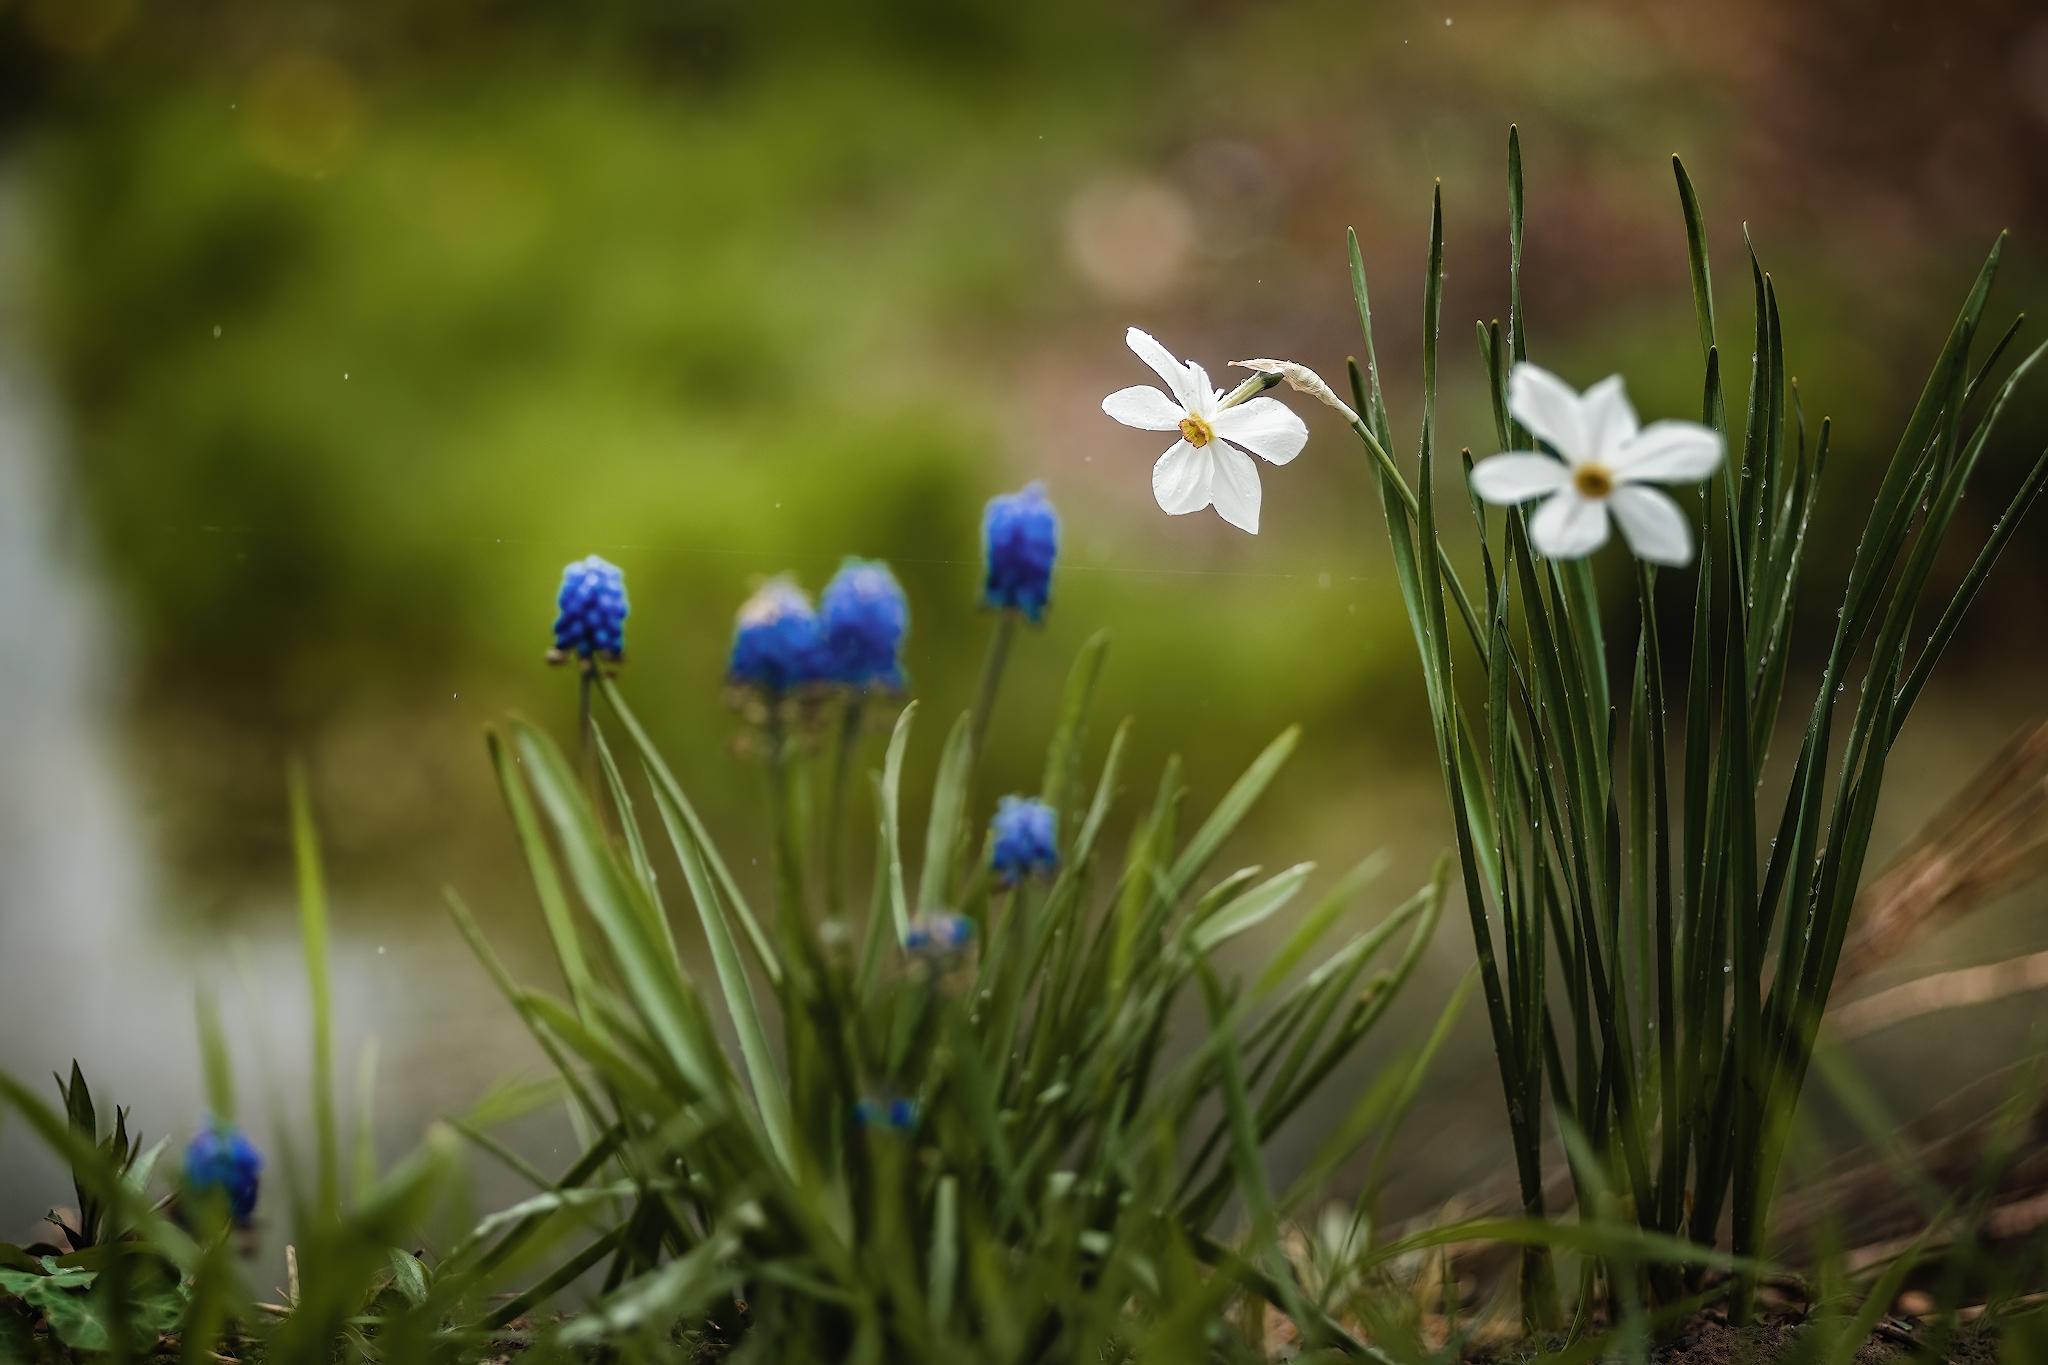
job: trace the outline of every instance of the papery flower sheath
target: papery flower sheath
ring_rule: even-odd
[[[896,692],[905,686],[900,652],[909,627],[909,609],[903,590],[886,562],[848,557],[821,594],[818,613],[827,681],[857,688],[876,687]]]
[[[1032,623],[1040,623],[1050,595],[1050,582],[1059,547],[1060,521],[1040,482],[1034,481],[1018,493],[995,496],[986,505],[983,521],[983,546],[985,565],[983,605],[998,610],[1018,610]]]
[[[1117,390],[1102,401],[1103,412],[1125,425],[1149,431],[1177,431],[1181,438],[1154,463],[1152,488],[1160,508],[1171,515],[1188,514],[1213,505],[1224,521],[1256,535],[1263,495],[1258,470],[1247,451],[1277,465],[1289,463],[1304,448],[1308,433],[1302,419],[1284,404],[1267,396],[1226,406],[1224,391],[1214,388],[1200,364],[1179,361],[1150,335],[1132,326],[1125,335],[1128,346],[1167,383],[1169,393],[1147,385]]]
[[[1544,498],[1529,520],[1530,540],[1538,553],[1554,559],[1580,559],[1601,547],[1608,539],[1610,511],[1634,555],[1654,564],[1677,566],[1691,561],[1693,545],[1685,514],[1672,499],[1653,484],[1697,482],[1711,473],[1724,457],[1723,439],[1710,428],[1691,421],[1661,420],[1641,428],[1617,374],[1579,394],[1553,373],[1522,361],[1509,374],[1508,408],[1514,419],[1558,454],[1518,451],[1495,455],[1476,464],[1471,475],[1473,489],[1487,502],[1507,506]]]

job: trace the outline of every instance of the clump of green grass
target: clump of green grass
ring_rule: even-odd
[[[1360,1144],[1379,1139],[1369,1190],[1434,1047],[1390,1051],[1377,1075],[1286,1188],[1271,1183],[1263,1148],[1373,1033],[1428,945],[1446,899],[1449,865],[1371,927],[1321,948],[1384,863],[1371,856],[1330,885],[1249,979],[1225,970],[1222,952],[1299,901],[1314,865],[1212,876],[1209,867],[1296,748],[1297,731],[1278,736],[1188,834],[1177,760],[1127,825],[1119,816],[1130,721],[1118,727],[1091,781],[1082,768],[1089,708],[1109,647],[1100,633],[1081,650],[1062,698],[1037,799],[1053,816],[1056,872],[997,875],[973,785],[975,716],[961,715],[942,750],[915,879],[899,815],[915,704],[903,708],[869,788],[877,867],[865,917],[834,913],[811,813],[811,736],[833,730],[834,708],[875,704],[855,694],[813,694],[761,714],[777,891],[773,914],[757,913],[616,682],[593,665],[580,766],[539,728],[515,719],[490,736],[490,751],[567,988],[562,994],[514,982],[452,890],[453,918],[559,1071],[550,1083],[502,1088],[381,1174],[364,1137],[349,1163],[334,1103],[324,880],[303,782],[292,787],[314,1045],[311,1162],[289,1144],[279,1155],[291,1207],[295,1272],[283,1303],[256,1303],[235,1273],[235,1237],[214,1201],[148,1201],[123,1138],[109,1148],[8,1081],[5,1095],[74,1166],[111,1248],[22,1266],[16,1354],[70,1345],[306,1359],[458,1360],[515,1344],[539,1358],[928,1360],[1263,1359],[1256,1332],[1272,1304],[1316,1347],[1353,1356],[1368,1350],[1294,1275],[1284,1229]],[[490,1136],[495,1120],[552,1099],[565,1102],[585,1148],[564,1173],[542,1173]],[[532,1180],[532,1196],[480,1220],[463,1217],[462,1137]],[[210,1009],[200,1011],[215,1114],[233,1114],[225,1054]],[[169,1298],[106,1290],[109,1267],[147,1265]],[[684,969],[683,935],[701,934],[714,969],[702,983]],[[63,1313],[92,1306],[106,1330],[89,1341],[65,1334]],[[656,873],[664,846],[680,883]]]
[[[1361,1350],[1348,1331],[1298,1291],[1278,1246],[1282,1222],[1360,1142],[1397,1120],[1418,1059],[1398,1059],[1288,1190],[1271,1188],[1260,1149],[1369,1034],[1418,960],[1444,903],[1444,875],[1289,984],[1380,864],[1371,858],[1336,883],[1253,980],[1225,979],[1214,955],[1297,899],[1313,869],[1242,869],[1203,888],[1204,872],[1296,745],[1292,730],[1272,743],[1189,837],[1180,838],[1182,788],[1172,763],[1131,828],[1120,867],[1101,848],[1118,800],[1128,723],[1117,731],[1093,784],[1079,781],[1086,712],[1108,645],[1099,635],[1083,649],[1068,684],[1040,792],[1062,831],[1056,876],[1003,885],[973,829],[971,716],[955,723],[938,764],[920,874],[910,882],[898,812],[914,705],[902,711],[873,784],[877,871],[865,925],[823,913],[809,864],[807,746],[778,729],[768,757],[776,796],[778,896],[772,920],[757,915],[613,680],[597,685],[634,758],[715,964],[715,994],[684,973],[636,803],[602,728],[591,731],[603,781],[593,793],[546,734],[515,721],[492,746],[569,989],[566,1000],[512,983],[457,900],[456,917],[560,1071],[592,1144],[585,1160],[475,1254],[497,1262],[589,1229],[581,1245],[493,1318],[509,1323],[585,1272],[603,1271],[599,1298],[549,1339],[562,1347],[606,1341],[653,1349],[676,1330],[765,1359],[1096,1360],[1105,1351],[1232,1355],[1216,1324],[1240,1301],[1277,1304],[1318,1345]],[[920,950],[920,923],[940,914],[965,917],[954,947]],[[1374,956],[1407,930],[1398,963],[1367,978]],[[738,1037],[736,1057],[722,1044],[720,1014]]]
[[[1995,387],[1986,382],[2020,325],[2016,322],[1972,365],[2002,238],[1968,295],[1878,486],[1833,622],[1796,621],[1808,535],[1827,462],[1829,425],[1809,433],[1788,368],[1775,285],[1751,254],[1756,313],[1747,402],[1739,432],[1730,423],[1701,208],[1683,166],[1674,162],[1690,254],[1703,364],[1701,420],[1726,442],[1729,456],[1688,513],[1698,561],[1688,570],[1633,565],[1634,615],[1602,610],[1591,560],[1548,557],[1532,546],[1533,511],[1492,515],[1475,492],[1468,498],[1481,546],[1463,579],[1441,537],[1434,469],[1434,392],[1442,267],[1441,210],[1433,220],[1426,291],[1425,414],[1413,489],[1397,462],[1372,354],[1365,276],[1354,237],[1351,258],[1370,381],[1352,364],[1358,433],[1374,463],[1403,594],[1422,659],[1526,1215],[1542,1221],[1545,1107],[1558,1116],[1582,1214],[1711,1249],[1726,1214],[1739,1263],[1731,1307],[1737,1322],[1748,1313],[1771,1198],[1870,841],[1889,751],[1959,621],[2048,474],[2048,454],[2030,469],[1932,626],[1922,601],[1960,502],[2011,394],[2048,348],[2034,350]],[[1508,322],[1478,325],[1502,451],[1533,450],[1537,439],[1510,413],[1509,376],[1529,355],[1520,302],[1522,187],[1519,141],[1509,135],[1511,275]],[[1827,641],[1782,807],[1765,811],[1759,790],[1797,639]],[[1694,1299],[1707,1258],[1672,1256],[1643,1274],[1641,1257],[1604,1258],[1608,1300],[1672,1308]],[[1525,1322],[1538,1330],[1558,1324],[1558,1296],[1546,1251],[1532,1241],[1520,1278]],[[1688,638],[1665,638],[1676,619]]]

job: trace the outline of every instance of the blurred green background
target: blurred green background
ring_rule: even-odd
[[[732,610],[761,576],[790,568],[814,591],[847,552],[890,559],[914,605],[909,667],[928,712],[911,763],[922,774],[972,687],[987,629],[975,608],[978,510],[989,495],[1044,478],[1066,524],[1050,623],[1015,656],[987,788],[1030,786],[1067,659],[1099,625],[1116,634],[1094,753],[1118,714],[1137,714],[1135,787],[1180,751],[1201,809],[1282,726],[1307,726],[1305,752],[1241,842],[1239,862],[1323,858],[1327,875],[1383,843],[1399,854],[1381,905],[1423,877],[1446,837],[1418,680],[1361,454],[1331,415],[1297,398],[1314,435],[1301,460],[1265,474],[1263,534],[1157,512],[1147,474],[1161,442],[1100,415],[1102,394],[1151,379],[1120,341],[1133,323],[1217,372],[1233,356],[1286,355],[1336,377],[1356,343],[1342,231],[1361,233],[1396,424],[1418,417],[1421,276],[1432,187],[1442,184],[1447,225],[1445,449],[1492,450],[1470,323],[1506,314],[1505,135],[1520,125],[1528,178],[1527,322],[1534,355],[1581,385],[1620,369],[1646,418],[1695,412],[1700,368],[1669,156],[1683,154],[1710,216],[1726,353],[1747,356],[1743,226],[1776,281],[1808,419],[1836,419],[1832,521],[1808,587],[1825,613],[1872,482],[1967,284],[1999,229],[2015,230],[1994,311],[2048,313],[2048,23],[2024,0],[1945,4],[1143,0],[539,4],[521,0],[17,0],[0,7],[0,100],[31,351],[61,400],[62,484],[119,640],[121,758],[161,877],[157,910],[193,942],[280,932],[284,756],[307,756],[349,921],[342,933],[439,935],[438,886],[458,882],[513,935],[531,916],[483,762],[479,727],[514,707],[567,728],[574,684],[541,664],[560,565],[595,550],[625,567],[633,603],[625,684],[744,863],[761,795],[718,696]],[[2036,703],[2048,517],[2010,549],[1930,706],[1893,838],[1949,792]],[[2048,430],[2037,391],[1965,509],[1980,534]],[[1431,1015],[1471,950],[1454,916],[1411,1012]],[[1483,1086],[1463,1111],[1494,1124]]]

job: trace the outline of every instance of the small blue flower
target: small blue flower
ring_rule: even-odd
[[[729,680],[775,694],[819,680],[824,676],[824,652],[818,617],[808,597],[785,575],[768,580],[738,611],[729,666]]]
[[[1050,875],[1059,864],[1055,810],[1036,798],[1005,796],[991,823],[995,839],[991,866],[1005,885],[1012,885],[1034,871]]]
[[[261,1155],[245,1135],[234,1125],[210,1121],[192,1140],[185,1152],[183,1161],[186,1187],[193,1192],[210,1189],[220,1189],[227,1199],[235,1223],[247,1225],[258,1199],[260,1173],[264,1163]]]
[[[1058,551],[1059,519],[1045,495],[1044,484],[1035,481],[1020,492],[990,499],[984,514],[983,531],[986,578],[982,602],[990,608],[1019,610],[1033,623],[1040,622],[1049,597],[1050,578]]]
[[[950,912],[937,911],[920,914],[909,922],[903,946],[911,953],[922,956],[940,956],[962,951],[975,935],[975,924],[970,918]]]
[[[557,653],[563,656],[573,655],[586,660],[596,655],[615,660],[623,655],[623,627],[629,608],[621,569],[595,554],[565,566],[558,601],[559,612],[554,628]]]
[[[863,1099],[856,1102],[853,1113],[856,1123],[861,1127],[896,1133],[908,1133],[915,1130],[919,1117],[919,1108],[914,1100],[897,1098],[890,1100]]]
[[[824,642],[827,680],[855,687],[878,687],[897,692],[905,686],[900,654],[909,626],[909,609],[901,586],[885,562],[848,557],[822,593],[818,613]]]

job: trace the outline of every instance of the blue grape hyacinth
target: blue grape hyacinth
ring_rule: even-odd
[[[826,661],[819,619],[808,597],[786,576],[778,576],[765,583],[739,608],[727,675],[732,683],[778,694],[824,678]]]
[[[853,1108],[853,1116],[858,1125],[865,1128],[901,1134],[906,1134],[915,1130],[919,1117],[919,1108],[914,1100],[900,1098],[885,1100],[865,1098],[856,1102]]]
[[[623,657],[623,627],[629,608],[621,569],[594,554],[564,567],[558,602],[553,659],[560,661],[572,656],[589,661],[594,656],[613,661]]]
[[[903,946],[912,954],[920,956],[942,956],[963,951],[973,939],[976,927],[973,920],[953,912],[936,911],[920,914],[909,922]]]
[[[185,1184],[191,1192],[213,1189],[220,1190],[228,1202],[229,1212],[239,1226],[248,1224],[258,1200],[260,1174],[264,1164],[262,1156],[242,1131],[233,1125],[212,1120],[190,1141],[183,1158]]]
[[[1041,622],[1050,594],[1050,579],[1058,551],[1059,519],[1040,482],[1034,482],[1020,492],[991,498],[984,513],[983,536],[986,571],[983,604],[994,609],[1018,611],[1035,624]]]
[[[887,563],[848,556],[821,596],[818,614],[823,643],[827,681],[858,688],[876,687],[900,692],[905,682],[900,653],[909,628],[909,610],[904,592]]]
[[[992,868],[1004,885],[1012,885],[1034,872],[1050,875],[1059,865],[1056,812],[1041,800],[1007,795],[1001,801],[992,822],[995,839],[992,857]]]

